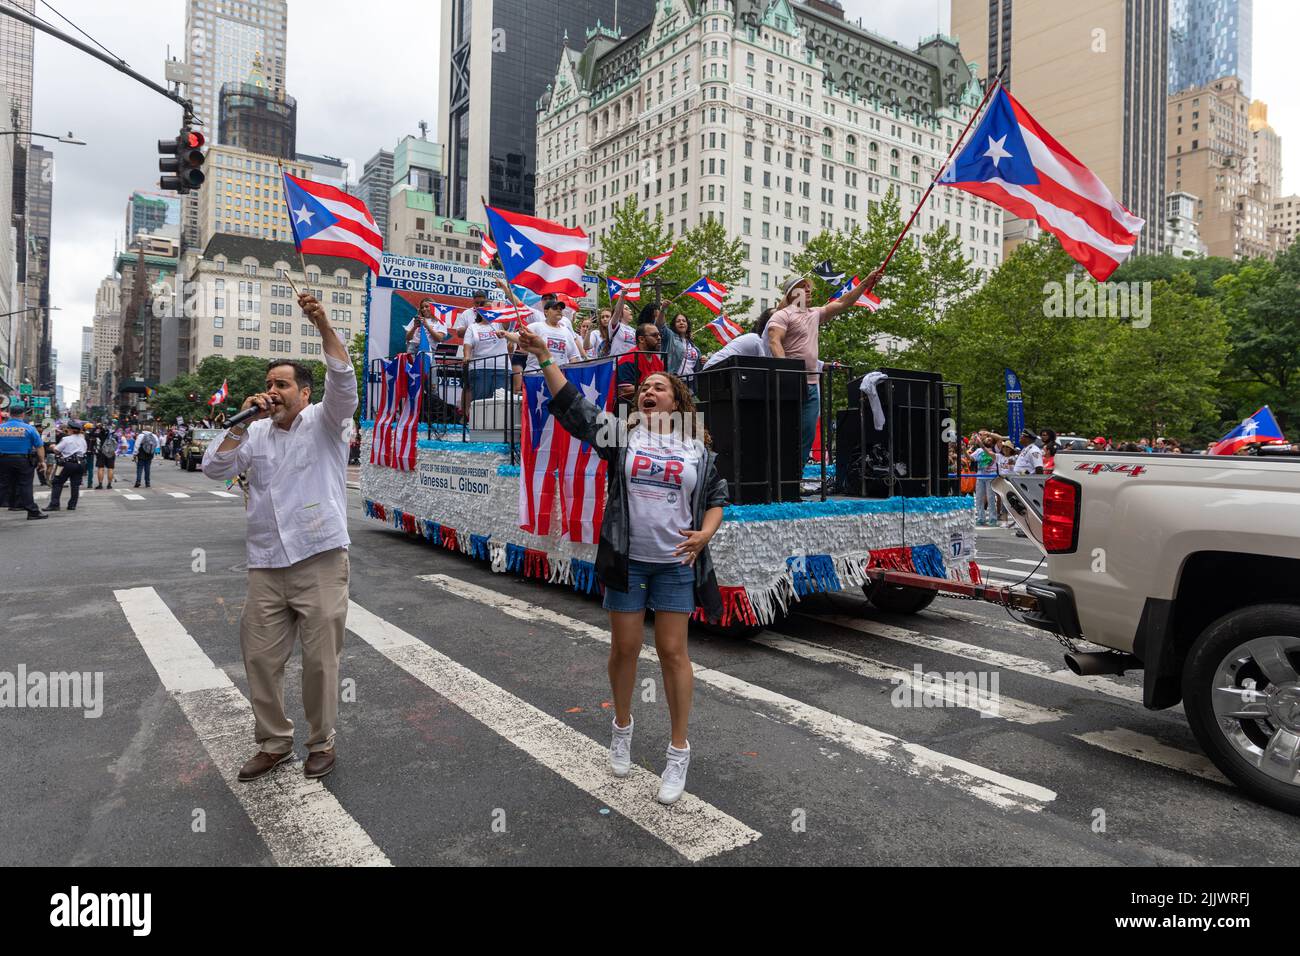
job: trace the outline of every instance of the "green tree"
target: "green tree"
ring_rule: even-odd
[[[1121,283],[1148,281],[1172,281],[1176,276],[1185,275],[1191,276],[1195,283],[1194,292],[1198,296],[1211,297],[1216,295],[1215,285],[1219,279],[1238,270],[1240,264],[1228,259],[1219,257],[1177,258],[1171,255],[1141,255],[1131,257],[1112,274],[1109,281]]]
[[[228,397],[222,408],[239,407],[246,397],[264,390],[268,360],[251,356],[238,356],[232,359],[221,356],[209,356],[192,372],[179,376],[156,391],[148,403],[156,418],[170,423],[182,415],[187,421],[208,416],[213,413],[206,403],[225,380],[228,384]],[[313,374],[312,402],[318,402],[323,395],[324,367],[321,362],[312,360],[306,363]],[[194,393],[197,401],[191,402],[187,396]]]
[[[1150,436],[1167,435],[1202,438],[1218,429],[1218,378],[1228,356],[1227,325],[1216,300],[1198,295],[1195,277],[1185,273],[1152,284],[1149,325],[1113,318],[1092,320],[1101,324],[1104,343],[1097,371],[1105,385],[1107,411],[1099,424],[1106,435]]]
[[[1225,375],[1225,394],[1231,419],[1239,420],[1264,404],[1270,405],[1284,431],[1300,423],[1300,244],[1294,243],[1274,260],[1258,259],[1242,264],[1236,273],[1223,276],[1214,286],[1221,297],[1223,311],[1228,321],[1229,358]]]
[[[1103,329],[1097,320],[1053,317],[1046,305],[1050,283],[1062,283],[1074,269],[1074,264],[1051,235],[1020,245],[979,290],[947,309],[931,326],[924,354],[933,358],[933,368],[963,387],[963,427],[1000,427],[1006,412],[1003,368],[1010,367],[1020,376],[1024,392],[1026,425],[1031,428],[1048,427],[1060,432],[1093,426],[1104,415],[1104,395],[1097,372],[1102,358]],[[915,367],[925,367],[925,361],[917,358]]]

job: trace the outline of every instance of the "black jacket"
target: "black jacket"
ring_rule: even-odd
[[[601,411],[582,395],[572,383],[551,399],[550,410],[564,430],[590,445],[607,464],[607,496],[596,560],[596,570],[607,587],[622,591],[628,590],[628,554],[630,538],[630,526],[626,472],[626,444],[620,423],[617,442],[598,443],[596,439],[602,430]],[[693,529],[702,529],[705,512],[711,508],[726,506],[728,491],[726,481],[718,475],[715,453],[707,451],[692,498]],[[711,623],[721,619],[723,607],[709,550],[707,544],[701,551],[694,565],[696,607],[703,608]]]

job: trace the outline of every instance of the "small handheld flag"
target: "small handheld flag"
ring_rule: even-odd
[[[1232,455],[1243,448],[1253,444],[1270,444],[1287,441],[1271,411],[1270,407],[1266,405],[1233,429],[1211,448],[1210,455]]]
[[[726,315],[723,314],[706,326],[722,345],[727,344],[743,333],[743,329]]]
[[[221,387],[211,396],[207,403],[211,407],[225,402],[228,395],[228,381],[224,379]]]
[[[853,307],[866,308],[874,312],[881,306],[881,299],[873,293],[867,292],[860,297]],[[830,301],[837,301],[846,295],[862,281],[856,274],[852,279],[842,285],[831,297]]]
[[[671,257],[675,250],[675,246],[664,253],[646,259],[636,274],[635,278],[639,279],[654,272],[659,268]]]
[[[702,276],[697,282],[684,291],[684,294],[698,301],[716,315],[721,312],[723,301],[726,297],[728,292],[725,286],[710,279],[706,276]]]
[[[286,204],[289,210],[295,245],[300,253],[336,256],[363,262],[375,275],[379,272],[384,240],[373,217],[362,201],[332,186],[299,178],[285,172],[282,181]]]
[[[835,269],[830,259],[823,261],[814,267],[812,271],[819,278],[831,285],[839,285],[844,281],[845,272]]]
[[[488,235],[484,234],[481,239],[480,262],[480,266],[484,268],[491,267],[493,260],[496,256],[498,251],[496,246]]]
[[[457,306],[434,303],[432,307],[434,312],[434,317],[444,325],[450,326],[458,309]]]
[[[607,282],[608,295],[611,302],[615,302],[621,293],[626,289],[626,300],[631,301],[639,301],[640,295],[640,279],[621,279],[613,277],[608,277]]]

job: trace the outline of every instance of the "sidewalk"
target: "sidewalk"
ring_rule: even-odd
[[[360,490],[360,479],[361,469],[360,465],[348,465],[346,482],[349,489]]]

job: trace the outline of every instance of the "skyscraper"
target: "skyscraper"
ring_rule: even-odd
[[[394,182],[394,157],[392,152],[381,149],[365,163],[358,185],[358,196],[364,201],[374,217],[387,246],[389,210],[389,194]]]
[[[442,74],[439,78],[439,104],[443,133],[437,137],[447,148],[448,197],[445,207],[437,211],[453,218],[483,221],[480,194],[495,206],[528,213],[535,211],[536,106],[551,81],[567,36],[579,43],[592,25],[640,27],[653,18],[656,0],[442,0],[440,37]]]
[[[54,369],[51,358],[51,336],[49,306],[49,272],[51,240],[52,199],[54,176],[54,157],[50,151],[39,145],[32,145],[27,149],[25,239],[26,255],[25,290],[26,306],[33,309],[24,315],[24,375],[40,388],[54,388]]]
[[[951,0],[951,22],[965,58],[976,63],[982,76],[991,77],[1005,69],[1006,86],[1047,130],[1105,183],[1126,208],[1147,222],[1135,250],[1139,253],[1158,253],[1163,245],[1162,221],[1165,207],[1165,128],[1168,22],[1167,0],[1093,0],[1085,4],[1043,0]],[[1008,238],[1015,233],[1009,223]]]
[[[4,110],[0,128],[22,132],[16,135],[0,137],[0,148],[6,155],[2,165],[6,173],[0,187],[8,190],[7,201],[2,204],[7,212],[0,224],[6,235],[0,242],[0,252],[6,256],[6,261],[0,264],[0,278],[9,280],[1,295],[8,300],[4,313],[25,307],[24,295],[26,266],[25,216],[26,212],[27,151],[30,141],[33,76],[34,29],[10,17],[0,17],[0,109]],[[29,327],[24,313],[0,321],[4,323],[5,354],[0,355],[0,366],[8,366],[5,378],[13,385],[22,381],[26,350],[25,335]],[[35,0],[15,0],[15,6],[29,12],[34,12]]]
[[[260,57],[255,57],[255,67],[243,80],[223,83],[219,97],[219,120],[217,142],[223,145],[235,146],[249,151],[289,159],[296,153],[296,100],[282,91],[271,88],[261,68]]]
[[[268,90],[282,95],[286,87],[287,0],[187,0],[186,21],[187,61],[193,72],[189,93],[198,114],[204,122],[209,142],[217,141],[221,89],[225,83],[242,83],[253,70],[256,61],[260,62]],[[199,208],[197,194],[187,196],[184,234],[186,246],[197,246],[199,241]]]
[[[0,81],[6,86],[16,114],[10,127],[24,131],[31,131],[34,45],[34,31],[32,27],[11,17],[0,17]],[[33,14],[36,0],[11,0],[12,5]],[[24,149],[31,140],[28,135],[18,135],[17,144]],[[12,116],[7,115],[4,120],[9,124]]]
[[[1172,94],[1193,87],[1208,86],[1212,81],[1229,76],[1237,76],[1242,94],[1249,96],[1252,62],[1253,0],[1170,0],[1168,92]]]

